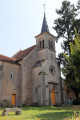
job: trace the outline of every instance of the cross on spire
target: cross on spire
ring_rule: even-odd
[[[45,10],[45,4],[43,4],[44,8],[44,12]]]

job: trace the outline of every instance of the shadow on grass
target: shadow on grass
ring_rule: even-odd
[[[28,107],[26,108],[27,107],[23,108],[24,112],[26,110],[27,111],[31,110],[35,111],[36,109],[37,112],[36,117],[40,119],[38,120],[62,120],[68,117],[71,117],[74,111],[73,110],[69,110],[69,106],[68,108],[64,107]]]
[[[65,111],[63,110],[76,111],[80,111],[80,109],[76,109],[76,107],[80,107],[78,104],[78,106],[74,105],[75,106],[71,105],[68,105],[70,106],[65,106],[61,107],[63,106],[59,107],[61,106],[57,107],[49,107],[51,106],[47,107],[22,107],[22,110],[26,111],[29,110],[35,110],[42,111],[46,110],[44,111],[51,110],[56,110],[54,111],[59,110],[57,111],[61,110]]]
[[[56,113],[50,112],[52,113],[47,113],[39,115],[36,116],[42,120],[60,120],[64,119],[68,117],[71,117],[73,112],[54,112]]]
[[[45,113],[41,113],[36,115],[36,119],[34,120],[64,120],[64,119],[69,117],[70,118],[72,116],[73,112],[47,112]],[[31,118],[29,117],[24,117],[26,118],[26,120]],[[33,117],[34,119],[34,116]]]
[[[62,110],[72,110],[68,107],[69,108],[65,107],[22,107],[22,110],[26,111],[29,110],[38,110],[42,111],[46,110],[44,111],[49,110],[59,110],[57,111]]]

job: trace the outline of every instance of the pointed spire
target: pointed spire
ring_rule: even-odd
[[[47,23],[45,12],[45,4],[44,7],[44,15],[43,22],[42,26],[41,33],[45,32],[49,32],[49,29]]]

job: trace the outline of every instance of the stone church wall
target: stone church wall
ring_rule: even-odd
[[[2,83],[3,71],[3,63],[4,62],[0,61],[0,106],[1,104],[1,97],[2,99],[1,92],[2,92],[1,87]]]
[[[36,54],[36,50],[35,48],[32,52],[31,54],[30,52],[30,55],[24,58],[20,63],[22,67],[21,66],[22,76],[22,94],[21,98],[22,100],[22,104],[31,105],[33,103],[33,99],[32,96],[33,98],[32,93],[33,80],[32,77],[32,69],[36,61],[36,57],[37,53]]]
[[[9,103],[10,106],[12,103],[12,94],[16,94],[16,104],[18,104],[18,91],[17,93],[18,87],[18,79],[19,69],[19,65],[9,63],[5,62],[3,63],[2,76],[2,77],[0,77],[0,79],[3,78],[1,79],[3,80],[0,80],[0,81],[1,81],[1,89],[0,87],[1,91],[1,101],[7,100]]]
[[[52,52],[48,49],[45,49],[38,51],[38,56],[37,60],[41,60],[39,62],[41,63],[40,67],[39,65],[33,68],[33,101],[34,103],[38,102],[41,106],[41,103],[43,106],[43,104],[48,106],[52,104],[51,101],[51,92],[54,87],[55,91],[55,95],[56,105],[60,105],[61,103],[60,96],[61,98],[60,93],[60,70],[59,72],[58,67],[56,61],[55,52]],[[54,68],[54,70],[53,75],[50,71],[50,66],[53,66]]]

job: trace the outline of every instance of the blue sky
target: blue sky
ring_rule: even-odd
[[[0,54],[1,54],[12,57],[11,56],[13,55],[21,49],[25,49],[35,44],[36,43],[36,39],[34,37],[40,33],[41,31],[42,24],[44,12],[43,4],[45,3],[46,7],[46,16],[49,28],[51,33],[56,36],[56,34],[54,30],[53,31],[52,26],[54,26],[53,22],[57,17],[57,15],[55,11],[56,8],[59,9],[63,0],[0,0]],[[57,52],[61,51],[59,42],[56,46],[56,50]],[[75,4],[78,1],[76,0],[70,0],[71,2]]]

